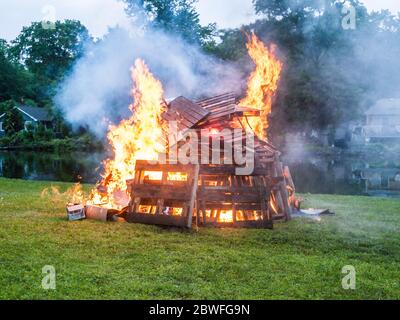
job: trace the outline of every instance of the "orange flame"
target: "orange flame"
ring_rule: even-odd
[[[188,175],[187,173],[177,172],[168,172],[168,181],[179,181],[183,182],[188,180]]]
[[[231,210],[224,210],[220,212],[220,216],[219,217],[218,222],[224,222],[229,223],[233,222],[233,211]]]
[[[163,96],[164,92],[161,82],[156,79],[142,60],[138,59],[131,71],[135,86],[133,90],[134,102],[130,107],[132,114],[130,118],[122,121],[118,126],[111,125],[107,136],[114,153],[114,158],[106,160],[104,163],[105,170],[103,175],[103,179],[97,187],[92,192],[89,203],[94,204],[101,205],[106,207],[120,209],[127,205],[128,198],[126,180],[133,179],[135,174],[135,166],[136,160],[157,160],[159,154],[166,151],[164,130],[165,126],[161,116],[165,110],[166,106]]]
[[[248,39],[247,47],[250,57],[256,65],[256,69],[252,73],[249,78],[248,83],[247,95],[239,104],[243,106],[257,109],[261,111],[260,117],[252,117],[248,119],[248,122],[251,130],[261,139],[267,139],[266,129],[269,127],[268,118],[272,108],[272,101],[274,94],[277,89],[278,82],[282,69],[282,64],[275,56],[275,46],[271,45],[269,49],[260,41],[254,33],[247,35]]]

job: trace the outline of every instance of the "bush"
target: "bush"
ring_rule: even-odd
[[[74,138],[68,137],[62,139],[58,139],[53,131],[44,127],[42,124],[37,127],[29,130],[22,130],[16,133],[0,138],[0,147],[9,147],[14,148],[16,147],[29,150],[42,150],[59,152],[70,151],[99,150],[102,150],[102,143],[93,136],[87,133]]]

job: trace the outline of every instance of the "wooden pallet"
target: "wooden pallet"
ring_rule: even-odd
[[[192,228],[193,213],[198,183],[199,169],[198,165],[150,164],[146,161],[137,161],[135,179],[127,182],[132,196],[126,221],[131,222],[149,224],[174,226]],[[170,175],[177,173],[187,176],[186,181],[175,181],[170,179]],[[151,175],[156,175],[158,179],[152,179]],[[181,211],[178,213],[174,210]]]
[[[269,205],[272,182],[268,177],[262,175],[244,176],[236,176],[231,171],[229,175],[225,170],[208,170],[205,166],[200,169],[199,187],[197,194],[197,206],[196,222],[201,225],[240,227],[248,227],[269,228],[273,228],[273,217]],[[229,211],[229,219],[220,218]]]

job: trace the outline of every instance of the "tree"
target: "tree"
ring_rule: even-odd
[[[8,43],[4,40],[0,39],[0,103],[12,99],[19,100],[24,97],[34,97],[33,86],[33,78],[31,74],[25,70],[19,65],[14,63],[9,60],[9,48]]]
[[[19,36],[12,42],[10,50],[11,54],[15,60],[23,64],[43,82],[47,84],[55,80],[62,78],[72,65],[73,62],[82,55],[85,43],[90,39],[88,31],[79,21],[73,20],[66,20],[63,22],[59,21],[55,22],[54,27],[48,26],[45,28],[41,22],[34,22],[28,27],[24,27]]]
[[[209,50],[212,53],[225,60],[231,60],[235,61],[240,59],[247,55],[246,43],[246,39],[242,31],[238,29],[228,29],[226,30],[222,30],[219,35],[221,40],[220,43]]]
[[[216,28],[216,24],[210,24],[206,26],[202,26],[200,23],[199,15],[196,11],[195,4],[198,0],[123,0],[127,5],[127,11],[129,15],[138,18],[143,12],[145,16],[145,24],[148,24],[152,27],[163,30],[170,33],[182,36],[187,41],[190,43],[199,44],[206,47],[213,43],[213,38]]]
[[[2,55],[6,56],[9,48],[8,45],[7,41],[3,39],[0,39],[0,55]]]
[[[12,135],[24,129],[24,122],[22,116],[19,111],[15,108],[12,108],[7,111],[5,115],[3,127],[7,135]]]

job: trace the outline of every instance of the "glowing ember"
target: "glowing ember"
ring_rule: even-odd
[[[213,128],[210,130],[210,134],[213,135],[215,135],[219,134],[219,130],[215,128]]]
[[[144,174],[144,180],[157,181],[161,181],[162,179],[163,172],[161,171],[145,171]]]
[[[168,181],[183,181],[181,182],[187,181],[188,177],[187,173],[177,172],[168,172]]]
[[[225,211],[221,211],[219,217],[218,222],[223,222],[228,223],[233,222],[233,211],[231,210],[227,210]]]
[[[89,204],[93,204],[102,205],[109,208],[121,209],[122,205],[117,196],[124,192],[128,199],[126,180],[134,178],[136,160],[158,160],[158,154],[165,151],[165,146],[164,131],[165,125],[161,117],[166,107],[163,97],[163,89],[162,85],[151,73],[143,61],[139,59],[135,61],[135,67],[131,70],[135,86],[133,90],[134,102],[130,107],[132,115],[129,119],[123,120],[118,126],[109,126],[109,131],[107,136],[114,153],[114,158],[106,160],[104,164],[105,169],[101,183],[92,192],[89,202]]]
[[[250,128],[260,139],[267,139],[266,130],[269,125],[268,120],[268,116],[271,112],[272,103],[272,99],[276,90],[282,68],[282,64],[277,59],[274,54],[275,46],[271,45],[269,49],[260,41],[254,33],[248,36],[247,48],[250,56],[256,65],[256,68],[250,76],[248,83],[247,95],[240,103],[241,106],[253,108],[257,109],[261,111],[260,117],[252,117],[247,120]]]

